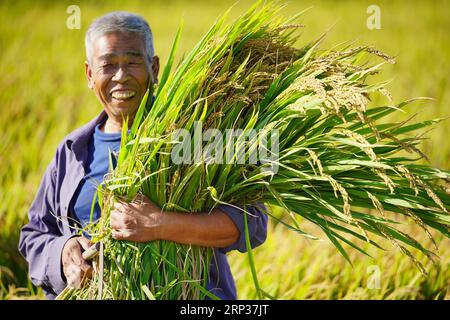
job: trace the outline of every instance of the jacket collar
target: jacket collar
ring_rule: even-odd
[[[94,132],[96,126],[104,120],[107,116],[106,112],[103,109],[100,114],[83,126],[73,132],[67,136],[66,143],[69,148],[74,154],[76,159],[84,166],[87,160],[88,152],[88,145],[91,138]]]

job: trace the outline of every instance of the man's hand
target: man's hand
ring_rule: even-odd
[[[110,225],[112,229],[112,235],[114,239],[121,240],[126,240],[140,242],[146,242],[161,239],[160,236],[164,215],[162,210],[147,198],[144,196],[132,203],[120,202],[114,202],[114,207],[110,214]]]
[[[89,240],[85,238],[80,236],[69,239],[64,246],[62,253],[62,259],[63,271],[65,276],[67,280],[67,286],[74,288],[80,288],[84,283],[88,279],[92,276],[92,266],[86,261],[82,257],[82,252],[88,249],[91,244]]]
[[[113,238],[119,240],[126,240],[140,242],[148,242],[156,240],[162,240],[171,241],[183,244],[189,244],[208,247],[226,247],[236,242],[239,238],[240,234],[239,230],[230,217],[219,209],[215,209],[211,212],[199,213],[192,214],[163,211],[144,196],[133,203],[116,202],[110,214],[110,223]]]

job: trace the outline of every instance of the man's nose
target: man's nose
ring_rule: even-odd
[[[112,79],[114,81],[121,83],[125,82],[129,79],[129,75],[127,71],[127,69],[122,66],[119,66],[116,71]]]

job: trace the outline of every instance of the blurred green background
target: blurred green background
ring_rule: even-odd
[[[236,17],[251,5],[253,1],[201,0],[180,1],[171,0],[142,2],[134,1],[17,1],[1,1],[0,8],[0,133],[0,299],[26,298],[42,298],[42,292],[33,287],[27,278],[27,265],[17,250],[18,236],[44,171],[54,154],[58,143],[71,131],[87,122],[101,111],[101,106],[87,86],[84,71],[84,34],[93,19],[109,11],[125,10],[140,14],[148,20],[153,30],[156,52],[164,64],[178,25],[184,19],[184,28],[179,55],[190,50],[206,31],[217,17],[235,3],[229,18]],[[432,97],[436,100],[413,104],[405,115],[396,115],[397,119],[405,119],[417,113],[416,120],[449,116],[450,97],[448,80],[450,68],[450,1],[307,1],[281,1],[286,4],[284,12],[287,17],[304,9],[311,8],[299,19],[305,26],[299,46],[318,37],[330,28],[322,47],[327,48],[341,43],[354,41],[358,44],[369,44],[397,58],[396,65],[386,65],[378,80],[392,80],[387,87],[392,94],[395,102],[418,96]],[[268,238],[265,244],[254,251],[260,284],[268,292],[278,299],[450,299],[450,241],[437,236],[441,257],[437,265],[428,265],[429,276],[422,276],[410,260],[386,242],[384,251],[369,250],[373,259],[352,251],[353,266],[347,263],[327,241],[312,241],[301,237],[271,222]],[[450,128],[448,119],[428,134],[421,148],[430,156],[432,165],[444,169],[450,169]],[[240,299],[251,299],[256,297],[245,255],[236,252],[229,255]],[[369,30],[365,24],[368,18],[367,7],[375,3],[381,10],[381,29]],[[71,30],[66,27],[67,9],[71,5],[78,5],[81,11],[81,28]],[[416,228],[406,225],[406,230],[411,233],[421,232]],[[387,102],[380,97],[374,97],[373,104]],[[322,236],[305,222],[304,228]],[[425,234],[422,241],[428,243]],[[427,262],[419,254],[420,261]]]

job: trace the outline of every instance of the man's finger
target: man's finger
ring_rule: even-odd
[[[86,271],[83,275],[83,276],[81,280],[81,286],[85,286],[84,285],[87,281],[89,279],[92,277],[93,268],[92,267]]]
[[[123,212],[124,208],[124,207],[126,203],[118,202],[116,201],[114,204],[114,209],[115,209],[120,212]]]
[[[112,230],[112,237],[117,240],[125,240],[129,239],[130,235],[130,233],[129,231],[121,230],[114,230],[116,229]]]
[[[117,210],[119,215],[129,214],[132,210],[136,209],[136,205],[135,203],[119,202],[115,202],[114,208]]]
[[[114,210],[110,212],[110,227],[113,229],[117,229],[121,227],[121,223],[119,221],[119,217],[120,213]]]
[[[97,242],[82,253],[82,258],[87,261],[89,261],[93,259],[99,253],[100,243],[101,242]]]
[[[77,239],[79,244],[80,244],[83,249],[83,250],[87,250],[92,244],[92,242],[86,238],[82,237],[80,237]]]
[[[92,269],[93,269],[91,265],[85,261],[83,260],[82,264],[80,266],[81,271],[84,273],[92,273]]]
[[[82,260],[82,255],[80,246],[76,246],[75,249],[74,247],[70,253],[70,258],[72,261],[74,265],[79,266],[82,264],[83,258]]]
[[[123,238],[122,234],[121,234],[120,230],[112,230],[112,237],[117,240],[122,240]]]

